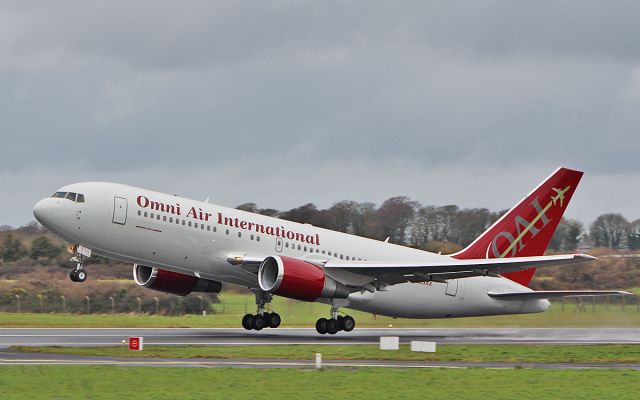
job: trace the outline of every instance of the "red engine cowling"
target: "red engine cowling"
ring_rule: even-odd
[[[137,284],[146,288],[176,295],[185,296],[193,292],[202,292],[217,293],[221,291],[222,285],[220,282],[196,277],[154,267],[150,267],[134,263],[133,272],[134,279]]]
[[[258,273],[258,280],[260,288],[265,291],[285,297],[307,301],[313,301],[319,298],[348,298],[349,290],[344,286],[326,275],[321,267],[299,259],[282,256],[269,256],[260,265]]]

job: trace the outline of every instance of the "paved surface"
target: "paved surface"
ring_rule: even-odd
[[[276,360],[254,359],[205,359],[155,358],[126,358],[86,356],[28,353],[19,353],[2,350],[0,354],[0,365],[93,365],[163,367],[205,368],[222,367],[257,368],[294,368],[315,369],[315,360]],[[554,364],[532,363],[500,363],[444,362],[394,361],[380,361],[351,360],[347,361],[326,361],[322,362],[322,367],[352,367],[401,368],[483,368],[504,369],[520,367],[529,368],[556,369],[629,369],[640,370],[640,364]]]
[[[401,343],[407,343],[412,340],[425,340],[439,343],[490,344],[543,343],[550,344],[587,344],[640,343],[640,328],[624,329],[619,328],[605,329],[579,328],[564,329],[548,328],[435,328],[431,329],[397,328],[357,328],[349,333],[341,332],[335,335],[319,335],[314,329],[300,328],[290,328],[268,329],[258,332],[227,328],[160,328],[156,329],[142,328],[2,328],[0,332],[0,348],[16,345],[43,346],[49,345],[66,346],[93,346],[118,345],[131,336],[144,336],[144,345],[257,345],[280,344],[332,344],[341,345],[374,344],[379,343],[379,336],[399,336]]]

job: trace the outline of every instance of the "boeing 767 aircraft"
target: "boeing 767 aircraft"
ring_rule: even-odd
[[[257,313],[243,316],[242,326],[247,329],[277,328],[282,317],[265,309],[274,295],[305,301],[317,301],[331,305],[329,318],[318,318],[316,330],[322,334],[354,330],[355,318],[340,313],[340,308],[354,309],[386,316],[408,318],[441,318],[545,312],[550,306],[548,299],[569,296],[589,296],[627,293],[612,291],[534,291],[528,288],[536,268],[572,264],[595,259],[585,254],[543,255],[552,236],[582,176],[582,172],[560,167],[466,248],[454,254],[442,255],[229,208],[121,184],[100,182],[75,183],[64,187],[35,205],[33,212],[39,222],[63,239],[74,244],[76,267],[70,274],[71,280],[82,283],[88,276],[82,261],[93,253],[133,264],[133,278],[137,284],[153,290],[184,296],[192,292],[220,292],[223,283],[248,287],[255,293]]]

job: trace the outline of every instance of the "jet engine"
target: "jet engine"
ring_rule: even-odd
[[[313,301],[319,298],[347,298],[350,292],[347,287],[326,275],[321,267],[303,260],[284,256],[269,256],[261,262],[258,272],[258,280],[260,288],[265,291],[285,297],[307,301]]]
[[[189,275],[174,272],[144,265],[134,264],[133,269],[133,273],[134,279],[137,285],[154,290],[181,296],[185,296],[193,292],[200,292],[217,293],[221,291],[222,287],[222,283],[220,282]]]

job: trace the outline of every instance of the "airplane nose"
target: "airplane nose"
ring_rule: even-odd
[[[33,209],[33,213],[36,219],[39,222],[43,225],[45,225],[47,210],[48,206],[47,205],[48,199],[43,199],[34,205]]]

